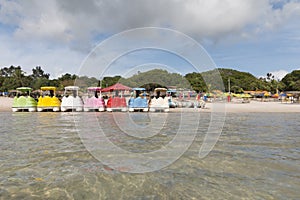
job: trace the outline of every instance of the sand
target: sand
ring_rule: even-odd
[[[300,104],[292,103],[271,102],[261,102],[253,101],[249,103],[248,104],[249,105],[247,108],[247,104],[240,104],[235,105],[233,104],[228,104],[226,107],[226,111],[229,112],[241,112],[238,110],[242,110],[244,112],[300,112]]]
[[[14,98],[4,97],[0,97],[0,112],[7,112],[12,110],[11,107],[12,107],[13,99]]]
[[[300,112],[300,104],[298,103],[293,103],[295,104],[290,103],[272,102],[266,102],[252,101],[249,103],[236,103],[232,102],[228,103],[206,103],[206,107],[205,109],[197,108],[198,109],[190,108],[180,108],[170,109],[170,112],[205,112],[219,112],[234,113],[263,112],[279,112],[296,113]],[[0,97],[0,112],[10,112],[11,110],[12,105],[13,101],[13,98],[5,97]]]
[[[206,105],[204,109],[198,108],[197,109],[191,108],[177,108],[173,110],[171,108],[171,112],[182,112],[180,111],[187,112],[216,112],[237,113],[274,113],[278,112],[289,113],[300,113],[300,104],[298,103],[293,103],[295,104],[290,103],[272,102],[266,102],[252,101],[249,103],[232,103],[234,102],[226,103],[206,103]]]

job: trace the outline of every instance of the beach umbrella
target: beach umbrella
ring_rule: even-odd
[[[264,96],[267,97],[271,96],[270,93],[271,92],[266,92],[265,91]]]
[[[287,95],[284,93],[280,93],[281,98],[282,97],[286,97]]]
[[[264,93],[260,93],[255,95],[258,97],[263,97],[264,95]]]
[[[240,98],[241,96],[241,94],[236,94],[234,93],[232,94],[235,98],[236,97]]]
[[[253,97],[249,94],[241,94],[241,96],[239,97],[244,98],[249,98]]]

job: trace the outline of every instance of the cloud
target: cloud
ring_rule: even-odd
[[[289,73],[289,72],[285,70],[279,70],[271,72],[272,75],[274,75],[275,80],[281,80],[283,78],[285,78],[283,77]]]
[[[0,68],[4,67],[8,67],[12,65],[17,66],[21,66],[24,71],[28,74],[32,73],[32,69],[37,66],[41,66],[46,73],[50,73],[51,78],[56,78],[62,74],[69,73],[76,73],[78,69],[80,64],[84,57],[85,56],[76,51],[71,51],[66,46],[58,47],[54,49],[45,47],[43,44],[35,44],[23,46],[21,44],[12,42],[7,36],[0,35],[0,53],[1,57],[0,64]]]
[[[245,37],[274,28],[298,12],[300,3],[298,1],[250,0],[226,0],[212,0],[208,1],[204,0],[188,0],[184,1],[178,0],[169,0],[161,1],[145,0],[141,2],[140,0],[121,1],[117,0],[94,0],[84,1],[76,0],[68,1],[52,0],[40,1],[32,0],[24,1],[20,0],[14,1],[7,1],[1,0],[0,23],[7,24],[15,26],[14,37],[23,40],[31,40],[46,39],[60,43],[65,43],[74,47],[81,46],[85,43],[93,43],[92,39],[98,35],[115,33],[124,30],[138,27],[149,26],[168,27],[181,31],[199,39],[221,40],[224,36]]]
[[[30,70],[35,64],[45,66],[51,74],[59,74],[63,70],[72,73],[76,73],[75,66],[79,66],[82,60],[91,50],[97,44],[113,34],[126,30],[139,27],[166,27],[180,31],[194,38],[201,43],[218,44],[245,41],[270,32],[279,30],[291,21],[298,26],[298,19],[300,15],[300,0],[209,0],[166,0],[162,1],[156,0],[130,0],[126,1],[116,0],[89,0],[85,1],[77,0],[46,0],[42,1],[36,0],[0,0],[0,52],[1,56],[0,67],[19,63],[22,67],[27,65]],[[298,40],[298,33],[294,33],[299,30],[296,26],[291,28],[289,38],[286,42],[296,55],[300,50],[294,41]],[[238,46],[238,52],[245,47]],[[242,55],[230,55],[232,58]],[[248,55],[241,56],[246,59]],[[234,61],[230,60],[229,65]]]

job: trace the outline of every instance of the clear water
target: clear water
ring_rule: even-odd
[[[214,148],[206,158],[200,159],[198,155],[210,117],[209,113],[201,113],[201,122],[196,138],[190,147],[176,162],[158,171],[136,174],[121,172],[104,165],[87,151],[77,131],[76,122],[92,117],[98,118],[100,127],[106,132],[108,138],[116,145],[133,152],[142,152],[153,151],[166,144],[174,137],[174,130],[178,125],[179,113],[166,114],[168,119],[158,135],[154,135],[148,138],[138,138],[124,134],[115,121],[126,117],[126,113],[80,113],[73,115],[73,113],[18,113],[2,112],[0,116],[1,125],[0,134],[0,199],[300,199],[300,114],[275,113],[227,114],[226,121],[222,134]],[[146,113],[136,113],[130,117],[140,126],[147,126],[151,121]]]

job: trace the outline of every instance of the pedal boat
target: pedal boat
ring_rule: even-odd
[[[128,108],[129,112],[140,111],[147,112],[149,109],[148,105],[148,101],[146,97],[145,88],[132,88],[133,92],[132,96],[129,100],[128,104]]]
[[[115,111],[119,111],[126,112],[127,110],[127,106],[125,97],[119,96],[115,95],[117,96],[113,96],[108,99],[106,109],[109,112]]]
[[[101,91],[101,87],[89,87],[88,89],[87,87],[88,96],[84,101],[84,111],[98,111],[102,112],[105,111],[105,102],[103,98],[102,97]]]
[[[12,110],[13,112],[24,111],[35,112],[37,107],[37,103],[34,98],[33,99],[30,95],[31,90],[32,92],[32,88],[28,87],[20,87],[15,90],[17,90],[17,94],[14,98],[12,106]]]
[[[154,92],[155,96],[151,99],[150,100],[149,107],[149,111],[152,112],[158,112],[156,111],[163,112],[169,112],[169,97],[167,97],[167,93],[166,95],[167,89],[165,88],[155,88]]]
[[[168,89],[167,91],[167,95],[169,99],[168,98],[169,104],[169,108],[174,108],[178,107],[177,102],[176,104],[173,100],[173,97],[176,97],[176,93],[177,93],[176,89]]]
[[[69,111],[75,111],[79,112],[83,111],[83,102],[81,98],[78,93],[79,89],[79,87],[77,86],[68,86],[63,89],[65,89],[61,104],[61,110],[62,112]]]
[[[116,83],[116,84],[109,87],[105,88],[102,89],[102,92],[110,92],[111,97],[109,97],[106,106],[106,110],[109,112],[115,111],[119,111],[126,112],[127,110],[127,105],[125,97],[123,97],[123,92],[126,90],[130,90],[132,89],[119,83]]]
[[[51,110],[55,112],[61,111],[60,110],[61,103],[60,101],[55,95],[56,87],[48,86],[44,86],[46,87],[41,87],[41,95],[38,100],[37,109],[38,112]]]

